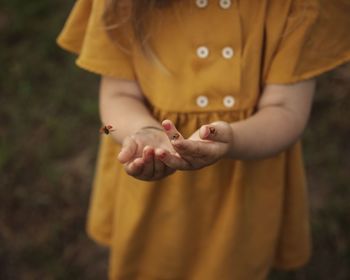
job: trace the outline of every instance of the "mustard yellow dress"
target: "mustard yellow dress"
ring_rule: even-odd
[[[148,59],[132,44],[128,53],[121,49],[107,32],[101,18],[104,10],[105,0],[78,0],[75,5],[58,40],[61,47],[78,54],[77,65],[97,74],[138,81],[156,119],[171,119],[186,137],[201,125],[218,120],[230,122],[240,121],[254,114],[256,105],[264,86],[268,84],[288,84],[311,78],[350,60],[350,2],[346,0],[329,1],[315,0],[191,0],[175,1],[171,6],[154,11],[149,29],[151,46],[161,64]],[[270,267],[290,269],[304,265],[310,257],[310,240],[306,183],[300,145],[299,141],[284,152],[268,159],[247,161],[223,160],[209,167],[196,171],[178,172],[162,180],[154,182],[139,181],[127,175],[116,159],[119,147],[110,137],[102,136],[87,227],[90,237],[111,248],[109,278],[121,280],[255,280],[266,279]]]

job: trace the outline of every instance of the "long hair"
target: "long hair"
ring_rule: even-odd
[[[147,42],[148,37],[147,28],[149,17],[154,9],[158,8],[162,8],[167,6],[175,0],[105,0],[106,2],[105,11],[103,16],[103,20],[106,27],[108,31],[112,34],[114,29],[115,30],[123,26],[129,26],[132,32],[132,36],[135,44],[136,43],[145,51],[149,49]]]

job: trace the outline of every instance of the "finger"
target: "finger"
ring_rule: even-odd
[[[169,151],[161,149],[156,149],[155,154],[157,159],[158,159],[164,163],[167,167],[176,170],[187,170],[190,168],[190,164],[183,159],[179,156],[174,154],[171,154]]]
[[[176,140],[172,142],[174,148],[180,156],[181,157],[185,155],[188,155],[193,157],[197,157],[206,156],[211,152],[211,148],[208,144],[208,142],[199,141],[187,140]]]
[[[143,154],[143,168],[139,170],[140,172],[137,171],[131,174],[138,179],[148,181],[161,179],[175,172],[175,170],[168,167],[162,162],[159,160],[155,158],[155,156],[154,149],[150,147],[145,148]],[[135,160],[135,163],[139,162]]]
[[[181,134],[176,128],[174,124],[169,120],[164,120],[162,123],[162,125],[164,129],[170,140],[184,139],[184,138]]]
[[[199,160],[201,161],[205,161],[217,158],[224,154],[226,149],[227,143],[211,142],[200,141],[186,140],[177,140],[172,143],[174,148],[179,155],[179,157],[183,159],[191,165],[196,165],[195,162]]]
[[[167,175],[166,165],[156,156],[156,150],[154,150],[154,179],[162,178]]]
[[[135,177],[142,173],[144,165],[143,159],[141,158],[137,158],[131,162],[124,165],[125,170],[127,173],[128,174]]]
[[[163,163],[164,165],[165,170],[164,173],[164,177],[167,176],[168,176],[176,172],[176,169],[168,167],[168,166]]]
[[[209,140],[218,142],[229,143],[232,141],[233,136],[233,132],[231,127],[228,123],[224,122],[215,122],[213,123],[208,125],[204,125],[200,127],[199,131],[199,135],[201,139],[205,140]]]
[[[142,173],[139,174],[140,179],[143,179],[148,180],[154,177],[154,150],[152,147],[148,146],[146,146],[143,150],[143,163],[144,161]]]
[[[155,156],[154,159],[154,179],[164,178],[163,177],[167,175],[166,169],[166,165]]]
[[[225,157],[228,155],[230,148],[230,144],[226,143],[207,141],[180,140],[178,140],[173,142],[173,146],[181,158],[188,162],[190,166],[194,167],[206,162],[209,163],[214,162],[220,158]]]
[[[134,156],[137,150],[137,145],[134,139],[130,137],[126,137],[124,141],[123,142],[122,148],[118,156],[118,160],[123,164],[133,159]]]

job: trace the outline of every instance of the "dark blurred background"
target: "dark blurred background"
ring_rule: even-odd
[[[0,280],[35,279],[106,279],[107,250],[99,247],[87,238],[84,230],[99,137],[98,130],[100,125],[97,104],[98,77],[78,69],[74,64],[74,57],[56,47],[55,40],[75,0],[37,0],[33,1],[13,0],[0,0]],[[320,77],[310,123],[304,137],[304,151],[308,176],[314,246],[312,261],[303,269],[294,273],[274,272],[270,279],[279,280],[295,279],[350,280],[350,78],[350,66],[346,65]]]

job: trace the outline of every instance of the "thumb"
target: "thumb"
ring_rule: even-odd
[[[233,137],[233,133],[232,128],[229,123],[225,122],[215,122],[210,124],[201,126],[199,130],[199,135],[201,139],[205,140],[209,140],[219,142],[228,143],[232,142]]]
[[[137,145],[134,139],[130,137],[127,137],[123,142],[122,148],[118,156],[118,160],[123,164],[133,159],[134,156],[137,150]]]
[[[164,120],[162,123],[162,125],[164,129],[165,132],[169,138],[169,140],[183,140],[184,138],[181,134],[177,129],[173,123],[169,120]]]

